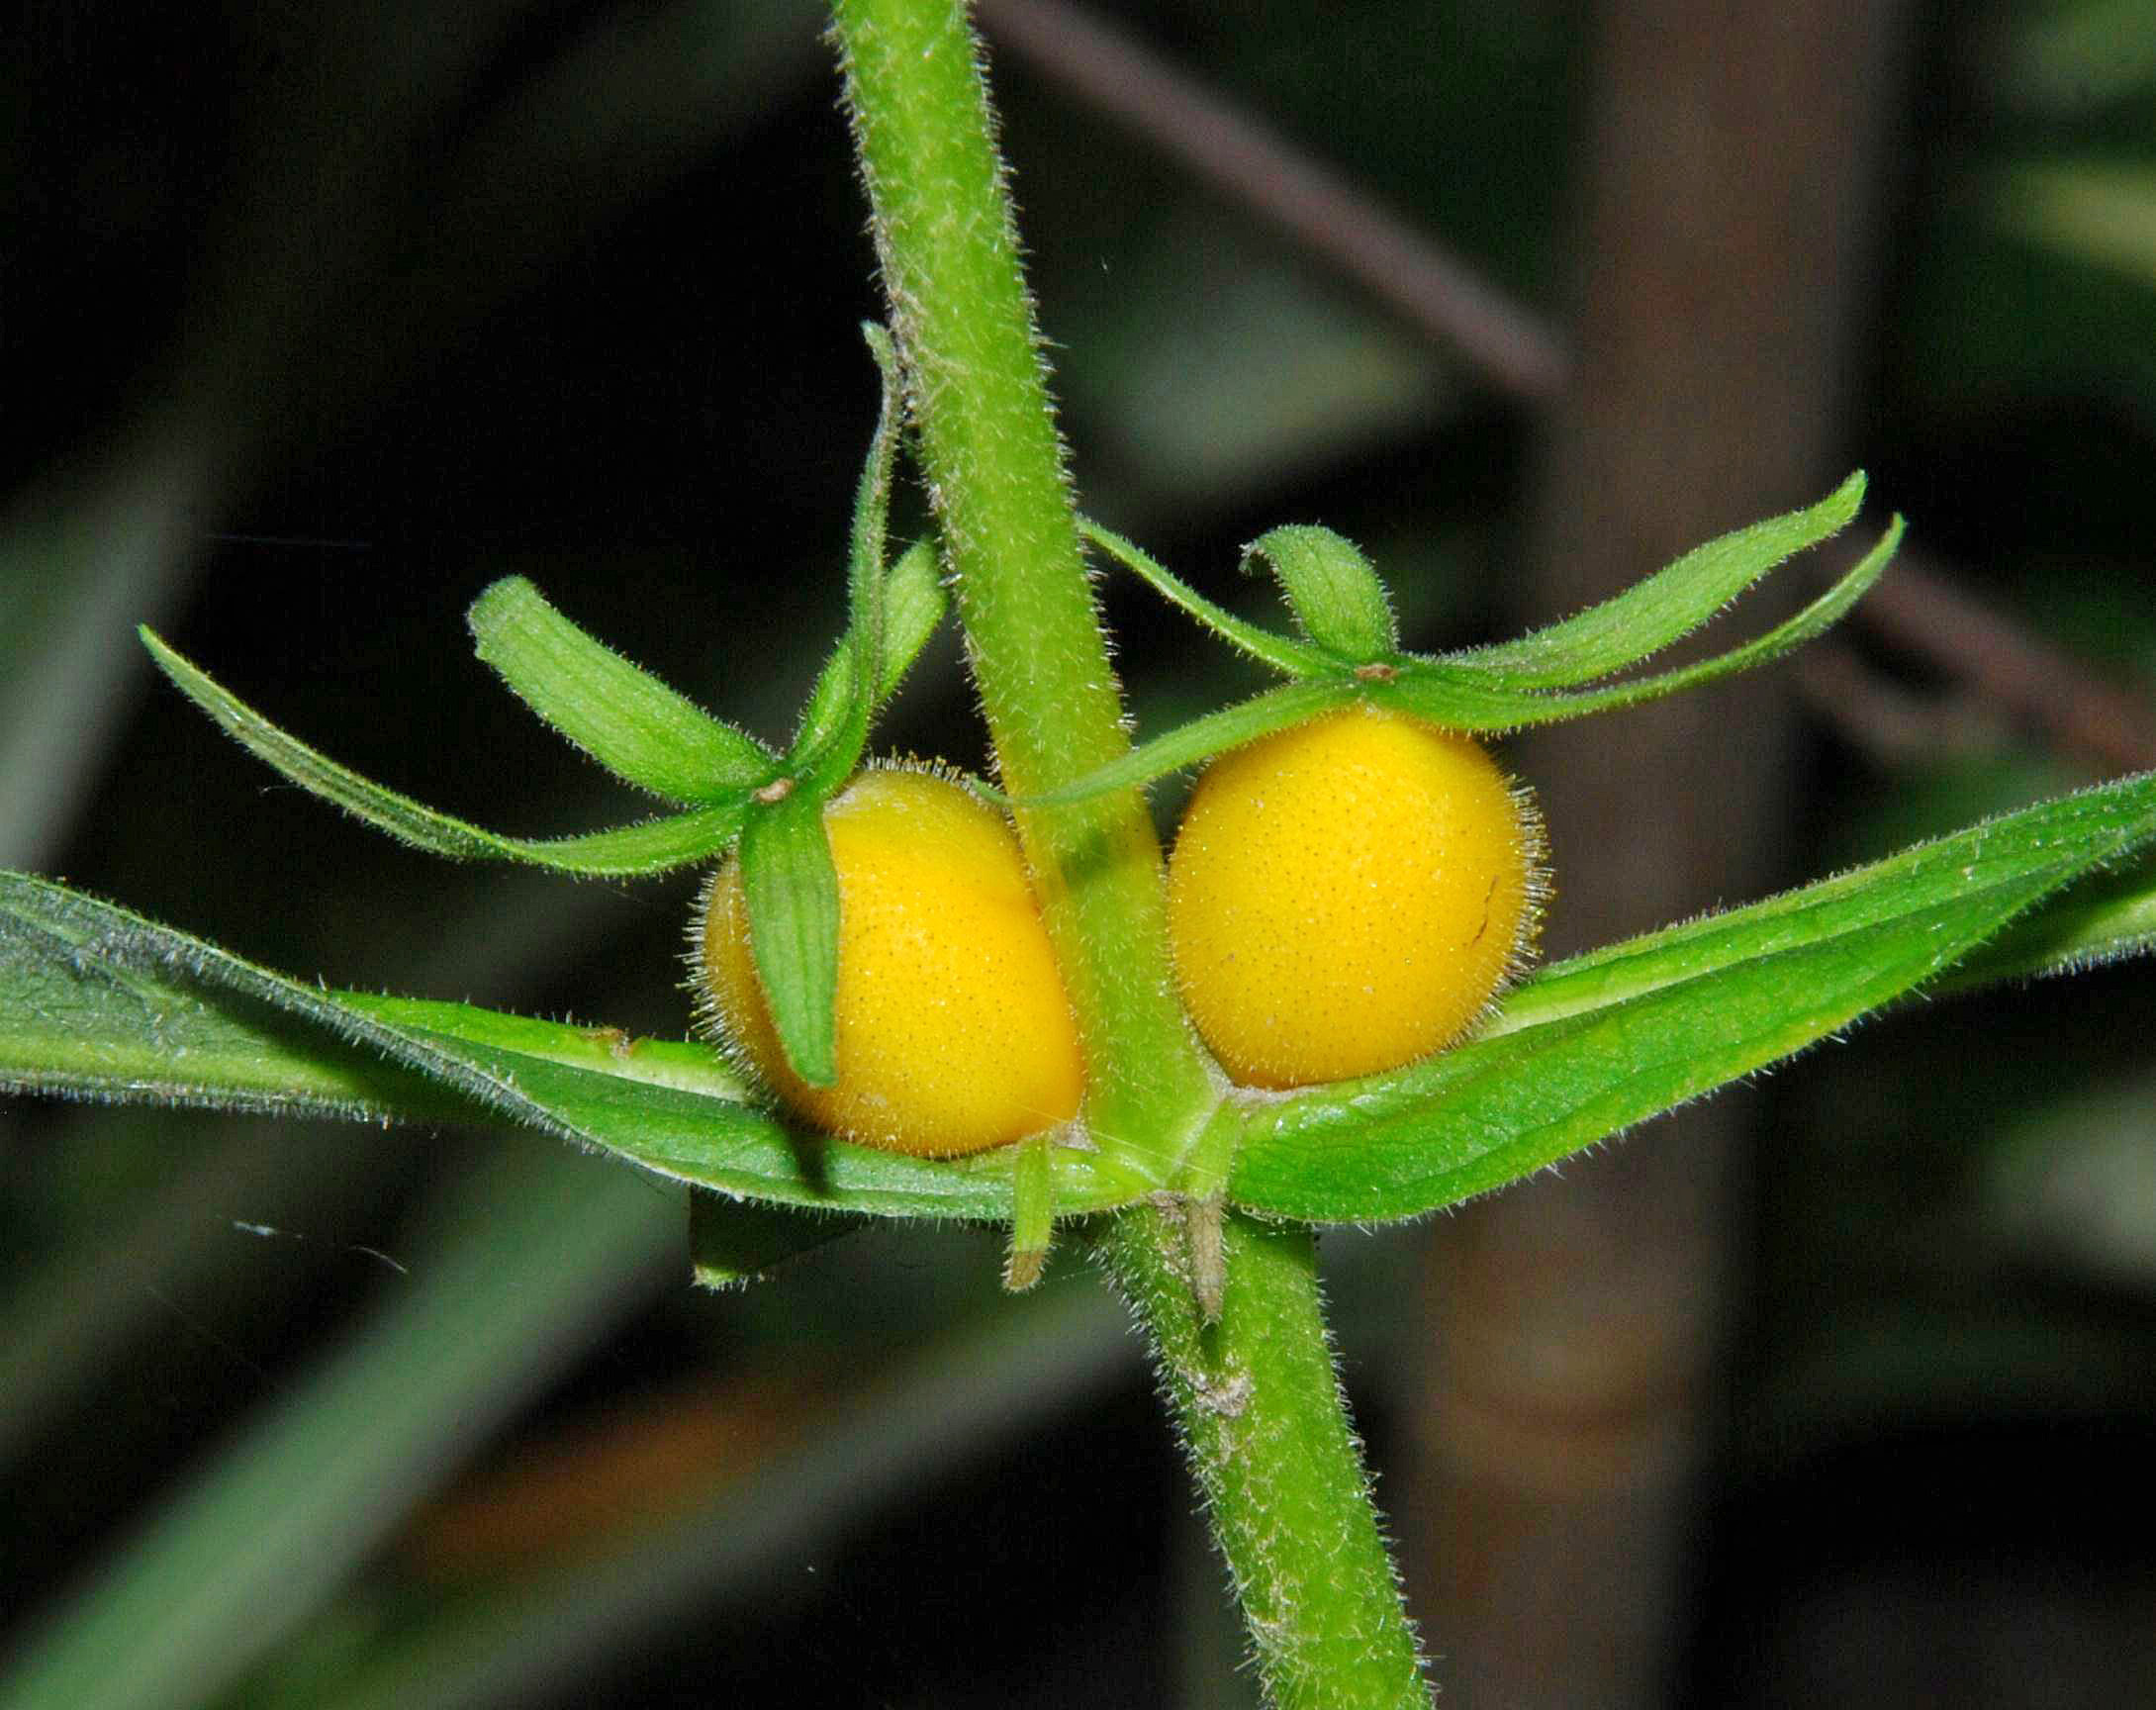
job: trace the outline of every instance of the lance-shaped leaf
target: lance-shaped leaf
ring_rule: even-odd
[[[520,839],[502,836],[431,808],[356,774],[287,733],[219,685],[144,626],[139,632],[146,648],[171,681],[237,741],[292,782],[410,844],[447,858],[511,860],[584,876],[645,876],[706,860],[729,844],[740,828],[750,797],[745,789],[679,815],[599,832],[551,839]]]
[[[2033,808],[1747,908],[1703,919],[1555,965],[1522,985],[1484,1036],[1397,1073],[1228,1108],[1240,1144],[1230,1194],[1241,1205],[1269,1214],[1321,1221],[1370,1221],[1421,1214],[1531,1174],[1564,1156],[1831,1035],[1865,1013],[1931,981],[2045,897],[2156,840],[2156,776],[2145,776]]]
[[[822,817],[822,802],[798,789],[779,802],[758,805],[743,830],[738,855],[751,949],[760,983],[789,1065],[808,1085],[828,1087],[836,1081],[834,1008],[837,975],[840,898],[837,877]]]
[[[457,1003],[335,991],[287,979],[190,936],[36,877],[0,873],[0,1090],[115,1101],[334,1115],[366,1121],[451,1119],[544,1132],[726,1195],[830,1211],[1009,1221],[1015,1148],[996,1148],[960,1161],[927,1161],[798,1132],[754,1102],[721,1057],[703,1044],[633,1039],[615,1029],[539,1021]],[[1162,1188],[1093,1152],[1052,1148],[1058,1206],[1072,1215],[1112,1208]]]
[[[1394,652],[1397,646],[1396,623],[1384,589],[1367,557],[1351,542],[1330,529],[1303,523],[1274,527],[1245,549],[1243,568],[1248,572],[1255,557],[1270,563],[1298,626],[1311,641],[1339,660],[1359,664]]]
[[[940,579],[934,542],[925,539],[914,542],[893,565],[886,581],[884,619],[885,651],[874,703],[879,710],[897,689],[947,612],[948,599]],[[850,640],[826,661],[805,708],[796,749],[809,754],[828,744],[847,708],[853,660]]]
[[[818,716],[822,683],[789,756],[788,769],[820,799],[856,770],[866,745],[884,672],[885,567],[890,502],[902,411],[896,351],[884,328],[866,324],[862,330],[881,373],[881,399],[878,423],[858,486],[850,542],[848,577],[849,627],[825,676],[836,672],[843,687],[832,705]]]
[[[626,782],[684,806],[728,799],[772,781],[777,759],[748,735],[721,722],[577,626],[553,609],[526,579],[511,576],[491,585],[467,614],[477,652],[543,720]]]
[[[1702,545],[1624,592],[1576,616],[1516,640],[1449,655],[1447,661],[1516,688],[1574,686],[1607,676],[1659,651],[1718,614],[1726,605],[1788,558],[1831,536],[1855,518],[1865,492],[1866,477],[1858,470],[1818,505],[1740,528]]]

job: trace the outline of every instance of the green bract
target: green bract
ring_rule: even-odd
[[[1330,530],[1304,524],[1274,528],[1245,551],[1245,569],[1258,557],[1270,562],[1303,639],[1285,636],[1246,621],[1206,599],[1122,535],[1087,522],[1086,537],[1230,643],[1293,681],[1167,733],[1074,784],[1027,800],[1030,806],[1067,802],[1140,784],[1359,700],[1460,731],[1495,733],[1645,703],[1767,663],[1818,635],[1839,618],[1883,573],[1904,532],[1898,516],[1862,559],[1803,611],[1750,642],[1700,663],[1641,679],[1587,688],[1659,652],[1711,618],[1786,559],[1831,536],[1855,518],[1866,487],[1859,471],[1817,505],[1732,532],[1703,545],[1610,601],[1512,642],[1433,656],[1398,651],[1388,601],[1373,568],[1354,545]]]

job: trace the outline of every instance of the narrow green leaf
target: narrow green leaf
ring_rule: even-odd
[[[834,1018],[839,923],[838,883],[818,799],[802,790],[775,804],[763,805],[750,816],[741,838],[739,856],[752,955],[788,1063],[803,1082],[827,1087],[836,1080]]]
[[[1251,623],[1206,599],[1125,537],[1081,516],[1079,525],[1082,536],[1141,577],[1159,593],[1226,640],[1282,674],[1298,678],[1335,669],[1335,662],[1315,648]]]
[[[817,739],[810,742],[807,720],[790,752],[786,769],[821,798],[858,768],[878,701],[883,676],[887,539],[891,492],[902,417],[902,397],[896,351],[884,328],[865,324],[862,330],[882,376],[878,423],[857,488],[848,564],[848,628],[840,648],[842,691],[816,720]],[[814,713],[822,686],[820,681],[809,711]]]
[[[735,1287],[762,1281],[787,1261],[857,1232],[868,1220],[854,1214],[823,1214],[730,1198],[713,1192],[691,1191],[689,1227],[692,1274],[698,1285],[712,1288]]]
[[[1394,1074],[1228,1107],[1240,1144],[1231,1192],[1237,1203],[1266,1214],[1326,1221],[1366,1221],[1417,1215],[1505,1184],[1831,1035],[1871,1010],[1934,980],[2023,911],[2081,876],[2156,840],[2156,775],[2047,803],[1747,908],[1690,923],[1555,965],[1521,986],[1482,1037]]]
[[[876,699],[878,709],[894,694],[948,610],[948,598],[942,586],[934,542],[926,538],[913,543],[892,567],[887,580],[885,603],[885,646]],[[813,753],[829,743],[845,711],[854,663],[850,634],[825,662],[804,711],[796,751]]]
[[[1355,701],[1364,690],[1346,676],[1287,684],[1194,720],[1143,744],[1116,761],[1062,789],[1018,802],[1017,807],[1033,808],[1080,801],[1115,790],[1136,787],[1280,729],[1287,728]]]
[[[236,741],[291,781],[370,824],[423,850],[452,859],[506,859],[585,876],[645,876],[709,859],[733,840],[746,810],[748,792],[678,815],[595,833],[536,840],[504,837],[428,808],[358,775],[283,731],[229,693],[144,626],[139,631],[145,646],[172,682]]]
[[[451,1120],[539,1130],[726,1195],[832,1211],[1007,1222],[1012,1214],[1013,1147],[953,1161],[921,1160],[793,1131],[753,1101],[720,1057],[703,1044],[633,1039],[615,1029],[553,1023],[447,1002],[329,990],[286,979],[185,934],[36,877],[0,873],[0,1091],[125,1102],[328,1114],[361,1120]],[[1073,1214],[1114,1208],[1161,1187],[1092,1152],[1052,1148],[1058,1206]]]
[[[684,806],[711,803],[770,782],[777,759],[745,733],[724,724],[562,617],[522,577],[509,577],[490,585],[467,615],[478,654],[538,716],[624,781]]]
[[[1788,558],[1832,535],[1854,519],[1867,484],[1859,470],[1816,506],[1743,527],[1702,545],[1623,593],[1576,616],[1513,641],[1448,655],[1446,662],[1515,689],[1571,687],[1610,675],[1664,648],[1716,615],[1728,603]]]
[[[1718,656],[1655,676],[1597,689],[1560,693],[1517,688],[1462,673],[1456,657],[1403,660],[1393,681],[1373,683],[1364,691],[1371,701],[1454,729],[1491,732],[1560,721],[1654,701],[1770,663],[1819,635],[1841,618],[1878,579],[1895,553],[1904,532],[1903,519],[1896,517],[1870,552],[1833,586],[1798,614],[1752,641]]]
[[[1292,523],[1269,530],[1245,549],[1243,569],[1249,571],[1252,558],[1264,558],[1271,565],[1296,621],[1306,637],[1338,659],[1357,665],[1388,656],[1397,649],[1397,628],[1385,590],[1365,554],[1330,528]]]

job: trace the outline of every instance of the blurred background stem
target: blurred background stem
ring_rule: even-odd
[[[1613,0],[1596,8],[1574,281],[1573,365],[1544,428],[1532,568],[1510,602],[1524,619],[1546,621],[1608,596],[1695,541],[1815,493],[1850,462],[1843,412],[1865,330],[1861,307],[1901,100],[1902,6],[1863,0],[1734,9],[1694,0]],[[1750,1104],[1725,1099],[1662,1122],[1650,1144],[1617,1147],[1590,1168],[1485,1200],[1432,1226],[1423,1300],[1427,1313],[1403,1539],[1427,1620],[1446,1641],[1449,1683],[1462,1703],[1518,1710],[1666,1702],[1691,1590],[1687,1558],[1703,1450],[1723,1425],[1715,1402],[1736,1296]],[[1799,846],[1796,711],[1790,674],[1765,672],[1712,696],[1684,697],[1626,716],[1623,726],[1521,744],[1549,824],[1558,892],[1547,952],[1561,955],[1789,882],[1788,853]]]

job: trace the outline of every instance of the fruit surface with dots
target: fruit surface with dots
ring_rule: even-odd
[[[1018,844],[1005,819],[953,782],[919,770],[879,769],[864,773],[826,805],[824,815],[840,891],[840,924],[835,1014],[835,1086],[812,1088],[789,1069],[752,962],[739,870],[729,860],[707,890],[699,947],[707,1013],[731,1051],[781,1101],[818,1128],[864,1144],[923,1156],[953,1157],[1002,1145],[1071,1119],[1078,1110],[1084,1076],[1076,1028]]]
[[[1472,738],[1391,712],[1359,706],[1249,743],[1214,762],[1197,784],[1170,860],[1169,916],[1176,972],[1185,1004],[1206,1044],[1237,1083],[1278,1090],[1347,1079],[1402,1066],[1458,1040],[1529,955],[1539,915],[1542,835],[1531,802]]]

